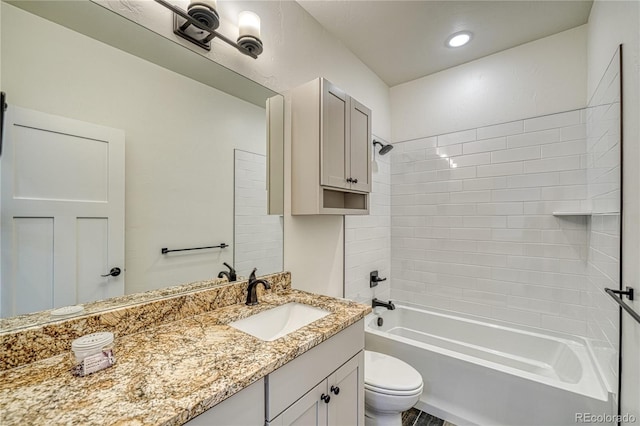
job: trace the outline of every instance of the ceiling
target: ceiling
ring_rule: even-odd
[[[584,24],[588,21],[592,1],[575,0],[565,1],[531,1],[527,0],[509,1],[411,1],[401,0],[385,1],[363,0],[297,0],[300,5],[324,27],[338,38],[388,85],[392,86],[409,81]],[[472,41],[460,48],[445,47],[445,41],[450,34],[463,30],[471,31],[474,35]]]

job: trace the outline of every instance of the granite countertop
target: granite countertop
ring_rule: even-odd
[[[344,300],[293,290],[278,293],[265,293],[257,306],[249,307],[243,304],[237,304],[156,327],[146,331],[117,338],[113,346],[117,362],[114,366],[85,377],[75,377],[69,371],[73,364],[73,355],[68,353],[52,357],[23,366],[0,372],[0,414],[3,425],[19,424],[42,425],[65,424],[102,425],[179,425],[217,404],[361,319],[372,310],[368,306]],[[331,314],[277,340],[265,342],[230,327],[227,323],[288,302],[298,302],[328,310]]]

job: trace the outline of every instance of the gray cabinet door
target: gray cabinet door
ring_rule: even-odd
[[[350,141],[348,153],[349,163],[350,169],[349,176],[352,180],[350,189],[354,190],[367,192],[371,192],[371,147],[372,143],[371,132],[371,110],[351,97],[350,102]]]
[[[331,426],[342,426],[346,425],[355,426],[360,426],[364,425],[364,352],[362,351],[346,363],[328,377],[328,393],[331,398],[328,408],[328,424]]]
[[[349,165],[348,161],[347,144],[349,133],[349,98],[345,93],[323,79],[322,84],[322,93],[321,142],[320,146],[321,154],[321,185],[347,189],[350,187],[347,173]]]
[[[327,404],[321,398],[326,392],[327,381],[324,380],[274,419],[266,424],[269,426],[327,426]]]

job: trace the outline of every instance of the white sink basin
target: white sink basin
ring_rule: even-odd
[[[292,302],[259,313],[237,321],[231,322],[229,325],[246,333],[265,341],[273,341],[329,314],[330,312],[304,304]]]

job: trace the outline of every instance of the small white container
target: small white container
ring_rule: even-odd
[[[80,337],[72,342],[72,350],[74,353],[77,363],[82,363],[87,357],[101,353],[107,350],[113,349],[112,346],[114,339],[113,333],[109,332],[97,332]]]

